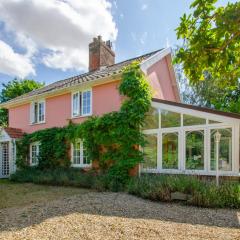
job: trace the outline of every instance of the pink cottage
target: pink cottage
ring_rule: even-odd
[[[119,109],[123,100],[118,91],[118,87],[121,80],[121,72],[123,68],[135,60],[140,61],[142,69],[152,87],[154,95],[151,114],[159,119],[155,125],[143,130],[150,143],[146,147],[146,151],[151,153],[139,170],[143,172],[196,174],[211,175],[216,174],[216,146],[214,138],[216,132],[221,133],[220,148],[218,163],[220,174],[239,176],[239,115],[221,112],[180,103],[180,95],[173,68],[170,49],[162,49],[115,64],[115,54],[111,48],[111,41],[104,42],[99,35],[89,46],[89,72],[53,83],[44,87],[21,96],[0,105],[0,107],[8,109],[9,115],[9,127],[1,129],[0,142],[0,178],[7,177],[16,170],[15,162],[16,154],[15,142],[25,133],[29,133],[46,128],[66,126],[70,120],[76,123],[81,123],[90,116],[99,115]],[[80,139],[78,144],[71,148],[79,148],[81,156],[72,156],[72,167],[89,167],[92,163],[84,161],[83,151],[84,147]],[[30,163],[35,166],[38,162],[37,158],[41,144],[37,142],[30,145]],[[196,138],[198,142],[194,144],[192,140]],[[148,147],[153,151],[147,151]]]

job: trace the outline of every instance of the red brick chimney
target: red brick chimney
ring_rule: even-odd
[[[115,54],[112,50],[112,43],[109,41],[104,42],[101,36],[96,37],[98,38],[93,38],[93,42],[89,44],[89,71],[92,71],[100,69],[101,67],[113,65],[115,62]]]

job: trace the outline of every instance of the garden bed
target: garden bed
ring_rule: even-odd
[[[35,168],[26,168],[26,169],[18,171],[13,175],[11,176],[11,180],[17,182],[29,182],[38,184],[42,184],[64,186],[70,186],[93,189],[100,191],[104,191],[108,190],[113,191],[125,191],[136,196],[156,201],[170,202],[176,200],[176,192],[183,197],[184,195],[187,199],[183,199],[185,204],[203,207],[236,208],[240,208],[240,183],[228,182],[223,183],[218,187],[216,187],[215,182],[201,180],[195,177],[185,176],[145,175],[129,179],[124,186],[116,181],[113,181],[106,176],[102,175],[98,175],[94,172],[90,172],[86,173],[80,170],[74,169],[64,169],[48,170],[42,171]]]

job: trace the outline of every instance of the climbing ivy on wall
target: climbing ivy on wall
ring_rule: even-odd
[[[107,175],[112,181],[124,183],[128,178],[129,171],[139,163],[143,161],[143,155],[139,148],[144,145],[144,139],[140,129],[144,122],[144,118],[150,107],[151,101],[151,92],[150,87],[141,70],[138,62],[134,62],[125,68],[122,74],[122,80],[119,87],[119,93],[126,97],[119,111],[107,113],[102,116],[95,116],[90,118],[81,124],[76,124],[70,123],[67,127],[61,128],[55,128],[39,131],[25,136],[18,144],[18,149],[17,162],[18,166],[22,167],[27,165],[26,158],[28,154],[29,145],[31,142],[40,141],[41,143],[39,164],[39,168],[44,168],[69,167],[70,163],[69,154],[69,144],[79,138],[84,139],[84,143],[90,159],[98,162],[101,172]]]
[[[41,150],[39,154],[39,161],[38,168],[43,169],[53,168],[60,167],[69,167],[70,165],[69,152],[70,148],[69,141],[67,137],[67,128],[49,128],[29,134],[24,135],[24,137],[19,141],[17,141],[17,156],[16,163],[19,168],[23,168],[29,165],[29,158],[30,144],[36,142],[41,142]]]

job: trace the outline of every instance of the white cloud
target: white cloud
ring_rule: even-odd
[[[15,52],[14,51],[9,45],[4,42],[0,40],[0,72],[13,76],[17,76],[23,78],[30,74],[35,74],[34,66],[33,65],[29,59],[27,55],[22,55]]]
[[[25,57],[31,62],[34,58],[42,56],[42,54],[36,54],[42,50],[47,53],[39,60],[50,67],[64,70],[69,69],[86,70],[88,66],[88,45],[92,40],[92,38],[102,34],[103,39],[108,40],[115,40],[117,36],[117,29],[111,14],[111,4],[106,0],[93,0],[89,1],[83,0],[27,0],[0,0],[0,20],[4,22],[6,26],[5,31],[15,33],[15,40],[19,46],[25,49],[26,53]]]
[[[143,5],[142,3],[141,10],[143,11],[147,10],[148,6],[145,2]]]

